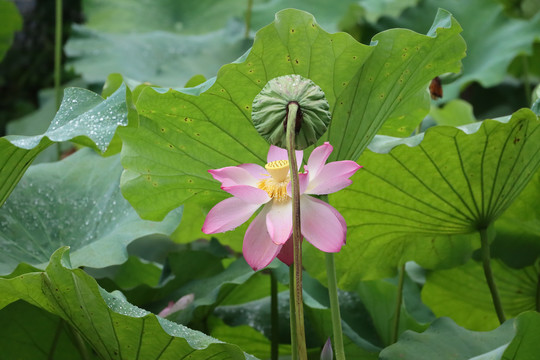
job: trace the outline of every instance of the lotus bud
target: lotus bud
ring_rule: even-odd
[[[320,359],[323,360],[333,360],[333,351],[330,338],[328,338],[325,344],[321,353]]]

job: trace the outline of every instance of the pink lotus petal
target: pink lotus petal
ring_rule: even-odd
[[[310,196],[305,195],[301,197],[301,231],[306,240],[320,250],[326,252],[339,252],[344,242],[344,230],[341,222],[334,212],[335,210],[328,204],[320,200],[314,198]]]
[[[294,244],[291,236],[285,243],[282,247],[281,250],[277,256],[279,260],[289,266],[293,264],[294,262]]]
[[[312,151],[308,160],[307,167],[310,173],[310,179],[315,179],[324,166],[329,156],[333,150],[333,147],[327,141],[323,145],[319,146]]]
[[[224,200],[215,205],[208,213],[202,228],[202,231],[207,234],[219,233],[235,229],[237,227],[247,221],[251,216],[260,206],[260,204],[249,203],[235,197],[231,197]]]
[[[350,185],[353,181],[349,179],[358,169],[362,167],[355,162],[346,160],[342,161],[332,162],[324,166],[316,177],[312,178],[306,191],[306,193],[320,195],[334,193]]]
[[[278,245],[283,245],[292,234],[292,201],[288,201],[282,204],[274,202],[270,205],[270,209],[266,217],[266,223],[269,235],[274,243]]]
[[[238,185],[234,186],[224,186],[220,187],[225,191],[246,202],[261,205],[266,203],[271,200],[267,192],[261,189],[254,187],[246,185]]]
[[[347,226],[344,217],[340,214],[338,210],[337,210],[332,206],[328,204],[327,203],[315,198],[312,199],[316,199],[314,200],[322,202],[326,204],[327,204],[329,209],[332,210],[333,213],[339,221],[342,227],[343,233],[343,243],[345,246],[346,242]]]
[[[243,168],[236,166],[227,167],[218,169],[207,170],[216,180],[221,182],[223,186],[244,185],[248,185],[256,187],[259,179],[255,177],[247,170]]]
[[[271,145],[267,156],[267,163],[268,163],[279,160],[288,160],[288,154],[286,149],[280,148],[273,145]],[[302,163],[303,157],[303,151],[301,150],[297,150],[295,151],[296,155],[298,171],[300,168]]]
[[[246,170],[254,177],[259,180],[262,180],[268,178],[269,174],[265,168],[257,164],[254,164],[248,163],[246,164],[241,164],[236,167],[238,167]]]
[[[262,211],[258,214],[248,228],[245,234],[243,244],[243,254],[246,261],[255,271],[259,270],[267,266],[277,256],[283,245],[276,245],[272,240],[267,230],[266,223],[266,216],[269,210],[269,206],[265,206]]]
[[[301,196],[308,188],[309,184],[309,173],[305,172],[307,173],[302,173],[298,174],[299,180],[299,192]],[[292,194],[291,189],[292,179],[287,185],[287,193],[292,199]]]

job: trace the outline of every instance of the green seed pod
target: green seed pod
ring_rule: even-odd
[[[255,98],[252,107],[252,120],[257,131],[271,144],[283,148],[287,148],[286,135],[286,124],[288,105],[292,102],[296,102],[300,108],[296,118],[295,133],[295,145],[297,150],[304,149],[313,144],[326,132],[331,119],[331,114],[329,110],[329,105],[322,90],[314,82],[299,75],[285,75],[270,80]]]

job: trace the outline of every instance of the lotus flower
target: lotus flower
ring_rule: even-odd
[[[222,183],[221,189],[233,195],[214,206],[207,215],[202,230],[206,234],[225,232],[234,229],[248,220],[262,206],[261,210],[249,226],[245,234],[243,245],[243,254],[248,264],[256,271],[265,267],[276,257],[288,265],[293,263],[292,227],[292,204],[288,157],[286,150],[272,145],[269,150],[265,167],[255,164],[244,164],[209,171],[215,179]],[[339,191],[353,182],[349,179],[360,167],[355,161],[341,161],[325,163],[334,148],[327,142],[313,150],[303,172],[299,174],[301,229],[302,236],[319,250],[326,252],[339,252],[346,239],[346,222],[338,211],[328,204],[310,195],[324,195]],[[302,162],[303,151],[296,151],[298,171]]]

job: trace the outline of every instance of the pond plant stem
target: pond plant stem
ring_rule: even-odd
[[[405,274],[405,263],[398,269],[398,283],[397,294],[396,299],[395,314],[392,332],[391,343],[396,343],[398,338],[399,332],[400,317],[401,313],[401,308],[403,300],[403,289]]]
[[[61,66],[62,32],[63,23],[62,14],[62,0],[56,0],[55,37],[54,67],[54,82],[56,106],[57,111],[60,106],[62,95],[60,87],[61,81]]]
[[[289,285],[293,287],[294,294],[296,329],[296,349],[298,352],[299,360],[307,360],[307,352],[305,339],[304,320],[302,290],[302,251],[301,244],[302,240],[300,218],[300,198],[298,170],[295,151],[296,150],[295,141],[295,136],[297,121],[297,115],[300,110],[297,102],[290,102],[287,106],[287,119],[286,131],[287,145],[291,182],[291,190],[293,201],[292,205],[293,213],[293,233],[292,237],[294,252],[294,282]]]
[[[251,25],[251,18],[252,14],[253,0],[248,0],[247,5],[245,20],[245,31],[244,38],[248,40],[249,36]]]
[[[62,0],[56,0],[55,9],[55,40],[54,63],[54,78],[55,98],[56,110],[58,111],[62,99],[61,78],[62,34],[63,23],[62,14]],[[62,158],[61,157],[61,150],[59,141],[56,145],[58,159]]]
[[[328,288],[332,321],[333,335],[333,348],[336,360],[345,360],[345,354],[343,342],[343,336],[339,303],[338,294],[337,282],[334,259],[334,253],[326,253],[326,267],[328,282]]]
[[[294,265],[289,265],[289,294],[290,324],[291,346],[291,360],[298,360],[297,344],[296,331],[295,303],[294,286],[293,287],[295,277],[294,274]]]
[[[271,289],[271,360],[278,360],[279,340],[279,324],[278,301],[278,283],[277,278],[274,271],[270,269]]]
[[[501,324],[506,320],[499,294],[494,280],[493,273],[491,268],[490,261],[489,233],[488,228],[483,228],[479,230],[480,234],[481,246],[481,253],[483,265],[483,269],[488,286],[490,290],[492,299],[498,319]]]

